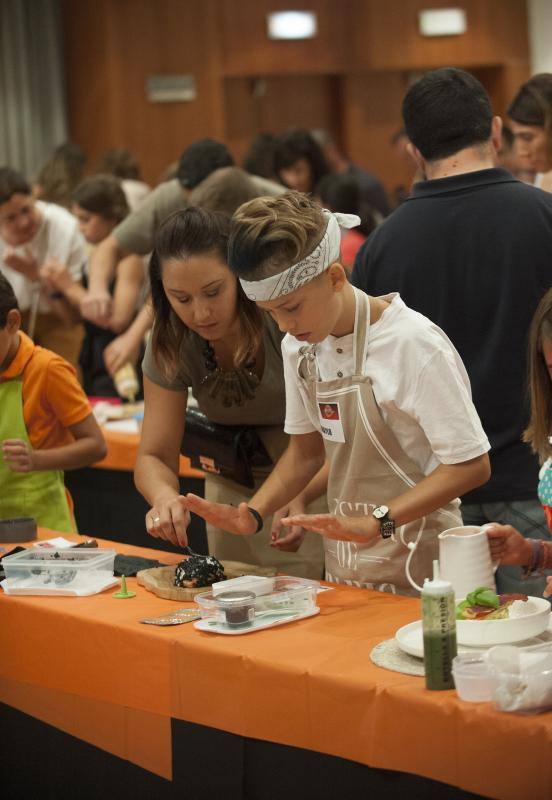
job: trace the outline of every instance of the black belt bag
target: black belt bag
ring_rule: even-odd
[[[272,461],[256,429],[250,426],[237,426],[223,425],[211,422],[203,413],[196,409],[190,408],[186,410],[185,431],[181,446],[181,453],[189,458],[193,466],[207,472],[231,480],[249,488],[254,488],[253,468],[270,466]]]

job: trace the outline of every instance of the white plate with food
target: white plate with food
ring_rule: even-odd
[[[498,644],[516,644],[526,646],[540,644],[547,639],[542,634],[548,630],[547,636],[552,640],[552,632],[549,628],[551,609],[550,602],[544,598],[525,596],[523,600],[507,595],[495,595],[496,605],[481,606],[463,601],[457,606],[458,612],[472,614],[471,618],[456,620],[458,647],[459,651],[474,648],[486,649]],[[399,646],[404,652],[419,658],[423,658],[423,642],[422,621],[418,620],[401,627],[396,633],[395,638]],[[483,600],[493,600],[492,596],[483,596]],[[491,616],[504,614],[507,608],[508,616]],[[481,599],[477,597],[471,599]]]
[[[459,644],[470,646],[485,647],[496,645],[517,643],[541,635],[547,628],[550,620],[551,604],[546,598],[514,594],[495,594],[493,590],[481,588],[469,594],[467,598],[457,605],[457,639]]]

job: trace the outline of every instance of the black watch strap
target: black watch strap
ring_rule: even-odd
[[[257,524],[257,528],[255,533],[259,533],[262,529],[264,525],[264,520],[260,514],[257,510],[253,508],[248,506],[248,509],[250,513],[254,518]]]
[[[393,538],[395,531],[395,522],[387,516],[380,521],[380,534],[383,539],[388,539]]]

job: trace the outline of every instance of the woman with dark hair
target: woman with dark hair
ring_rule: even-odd
[[[330,171],[321,148],[309,132],[305,130],[295,129],[286,132],[278,136],[274,144],[274,167],[276,175],[281,182],[290,189],[305,193],[313,192],[321,178]]]
[[[140,447],[135,468],[135,485],[152,507],[145,516],[148,533],[185,547],[189,514],[181,501],[178,473],[180,446],[184,432],[188,393],[192,391],[200,410],[213,424],[249,426],[258,434],[272,461],[276,461],[287,446],[287,437],[283,432],[285,397],[281,348],[282,335],[273,320],[247,299],[226,262],[230,220],[224,215],[193,206],[170,215],[158,230],[150,263],[152,302],[155,316],[153,330],[143,363],[145,411]],[[322,573],[323,557],[321,545],[312,534],[307,535],[295,557],[269,548],[272,525],[262,525],[256,537],[234,537],[208,525],[209,552],[217,557],[253,564],[270,564],[293,574],[319,577]],[[238,504],[248,500],[255,490],[208,472],[205,479],[205,496],[213,501]],[[252,470],[258,487],[271,471],[272,465]],[[307,498],[299,498],[292,504],[305,507]]]
[[[543,73],[534,76],[520,88],[507,110],[508,122],[518,144],[517,155],[525,160],[529,169],[536,174],[535,184],[548,191],[552,191],[552,73]]]

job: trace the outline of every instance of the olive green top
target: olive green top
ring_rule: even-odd
[[[196,334],[191,332],[184,338],[181,349],[180,368],[177,376],[171,380],[164,375],[162,370],[156,363],[151,340],[148,342],[142,366],[144,375],[154,383],[169,390],[180,391],[191,389],[200,409],[212,422],[229,425],[248,425],[264,427],[275,426],[283,430],[285,415],[285,394],[281,348],[282,333],[278,329],[276,324],[268,314],[263,314],[264,320],[263,344],[264,348],[264,370],[253,399],[246,399],[242,406],[224,407],[219,398],[211,398],[208,392],[210,381],[207,385],[202,382],[209,373],[205,365],[205,344],[203,339]]]

